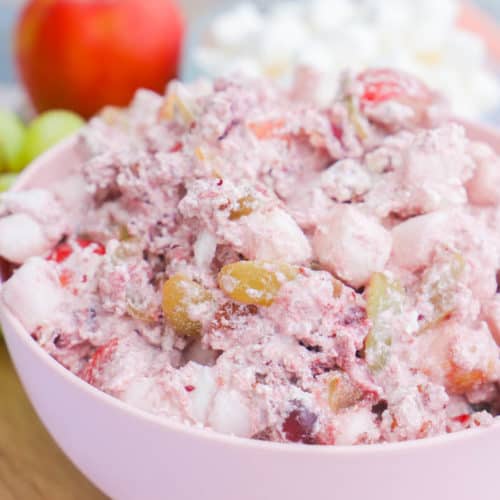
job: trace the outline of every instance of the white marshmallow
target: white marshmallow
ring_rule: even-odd
[[[58,280],[58,276],[52,263],[38,257],[34,257],[26,262],[2,287],[2,295],[4,303],[23,324],[30,333],[43,324],[54,320],[54,316],[63,303],[64,295]]]
[[[189,364],[190,369],[195,373],[195,379],[193,383],[194,390],[187,394],[191,404],[190,412],[193,418],[199,422],[206,422],[208,417],[209,410],[212,404],[213,399],[217,386],[213,368],[207,366],[203,366],[193,362]]]
[[[250,412],[241,395],[235,390],[230,390],[220,389],[216,394],[213,402],[213,406],[209,416],[209,425],[216,431],[243,437],[249,437],[251,433],[251,427]]]
[[[0,219],[0,256],[9,261],[17,264],[21,264],[29,258],[41,255],[46,252],[51,248],[51,244],[44,235],[41,225],[34,220],[31,216],[21,213],[7,216]]]
[[[313,239],[313,247],[315,255],[323,266],[347,283],[355,288],[365,285],[374,272],[383,270],[390,256],[392,243],[391,235],[380,223],[364,214],[358,209],[350,205],[337,205],[328,219],[319,224]]]
[[[209,232],[204,229],[199,235],[193,247],[194,249],[194,254],[196,265],[201,268],[207,268],[210,264],[214,258],[217,244],[215,237]]]
[[[241,219],[241,223],[244,227],[243,235],[244,241],[241,251],[247,258],[259,260],[266,260],[286,262],[295,264],[307,262],[311,257],[312,253],[310,245],[305,235],[291,216],[281,209],[273,209],[272,211],[264,213],[257,211]]]
[[[392,255],[395,264],[411,271],[415,271],[428,265],[431,259],[433,250],[440,241],[446,241],[452,229],[452,218],[447,212],[436,212],[412,218],[396,226],[392,231],[393,246]]]
[[[467,185],[467,193],[470,202],[477,205],[496,205],[500,204],[500,161],[494,157],[487,161],[482,162],[477,168],[472,179],[471,179]]]

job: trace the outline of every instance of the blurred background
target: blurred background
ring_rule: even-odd
[[[290,77],[290,65],[301,63],[326,68],[331,78],[324,83],[331,88],[339,70],[348,64],[355,68],[372,64],[398,66],[419,76],[435,88],[448,90],[458,113],[471,118],[483,117],[490,120],[498,116],[500,107],[493,104],[500,98],[500,85],[497,89],[486,72],[481,71],[485,65],[483,49],[478,43],[478,39],[468,39],[450,30],[450,20],[462,14],[453,11],[461,2],[457,0],[425,0],[417,2],[413,0],[337,0],[253,1],[268,15],[258,20],[254,10],[249,7],[253,0],[177,0],[189,23],[182,65],[182,78],[191,80],[203,75],[212,77],[233,70],[269,76],[284,80]],[[24,0],[0,0],[0,105],[19,105],[21,97],[18,87],[13,86],[17,81],[15,67],[12,56],[12,30]],[[500,0],[477,0],[472,3],[488,14],[490,21],[500,20]],[[305,5],[301,13],[302,18],[308,17],[317,28],[309,32],[293,18],[293,10],[290,6],[295,3]],[[492,68],[500,60],[500,34],[496,45],[487,64]],[[404,35],[407,52],[393,48]],[[419,25],[412,10],[419,11],[426,24]],[[382,39],[380,31],[393,32],[393,40]],[[419,51],[419,61],[411,60],[410,50]],[[485,28],[473,20],[470,27],[477,31]],[[407,39],[420,33],[425,42]],[[344,57],[328,57],[327,53],[344,53]],[[455,84],[459,79],[466,80],[460,85]],[[345,16],[350,9],[351,19]],[[465,75],[467,65],[471,71]],[[474,78],[471,74],[473,70],[477,73]],[[491,26],[488,34],[491,40]],[[463,25],[463,17],[458,21]]]
[[[12,31],[16,17],[22,5],[27,0],[0,0],[0,82],[3,83],[15,81],[15,73],[12,58],[12,48],[11,39]],[[237,0],[178,0],[178,2],[184,10],[190,23],[194,24],[199,22],[201,16],[207,15],[215,8],[220,8],[221,5],[228,8],[241,2]],[[475,0],[475,3],[498,20],[500,21],[500,0]],[[266,3],[276,2],[276,0],[270,0]],[[381,6],[385,0],[379,0]],[[441,0],[436,0],[438,6]]]
[[[248,48],[243,46],[245,33],[251,30],[256,21],[254,13],[247,6],[253,2],[273,17],[278,30],[284,26],[283,20],[292,25],[290,4],[296,3],[316,6],[316,15],[324,14],[327,19],[330,12],[341,19],[346,10],[346,4],[370,4],[370,8],[377,4],[387,12],[394,10],[395,5],[398,12],[382,22],[394,23],[393,28],[397,28],[403,10],[411,11],[410,5],[424,13],[427,22],[435,25],[437,29],[445,28],[450,16],[450,6],[465,3],[458,0],[435,0],[418,2],[411,0],[297,0],[288,1],[270,0],[265,2],[259,0],[177,0],[188,21],[188,30],[181,75],[186,79],[193,79],[203,74],[211,76],[235,68],[239,70],[246,65],[250,73],[255,73],[255,57],[249,57]],[[349,31],[327,20],[322,28],[339,28],[340,34],[336,37],[312,37],[301,39],[302,30],[290,39],[269,36],[267,43],[280,46],[275,48],[283,53],[290,50],[289,44],[301,43],[308,54],[304,57],[302,52],[298,57],[301,62],[320,65],[324,60],[322,53],[326,47],[333,51],[343,50],[349,43],[356,45],[368,41],[369,37],[361,31],[365,28],[360,21],[355,8],[354,18],[350,24],[353,29]],[[15,21],[25,0],[0,0],[0,93],[0,105],[12,98],[12,85],[17,82],[15,67],[12,56],[12,32]],[[500,20],[500,0],[469,0],[468,3],[481,8],[493,21]],[[425,79],[426,75],[404,60],[405,55],[392,55],[393,61],[388,56],[386,61],[417,73]],[[214,51],[207,40],[207,34],[216,40],[222,50]],[[274,4],[285,4],[288,11],[278,15]],[[464,50],[475,51],[474,57],[481,51],[470,42]],[[386,62],[380,54],[372,56],[373,62]],[[222,27],[224,20],[219,19],[223,13],[229,14],[226,18],[226,27]],[[500,62],[500,32],[496,56]],[[275,59],[276,55],[268,52],[262,58]],[[401,22],[399,26],[402,33],[409,28]],[[438,78],[446,80],[446,71],[442,71]],[[349,56],[349,63],[356,62],[356,57]],[[322,10],[317,8],[318,3],[326,5]],[[346,61],[338,60],[337,65],[343,65]],[[273,24],[270,20],[266,25],[267,29]],[[478,29],[477,23],[473,22],[473,28]],[[415,31],[421,26],[413,26]],[[280,69],[275,67],[275,74]],[[459,44],[464,41],[453,42]]]

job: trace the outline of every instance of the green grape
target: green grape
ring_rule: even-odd
[[[21,156],[21,163],[23,167],[27,165],[44,152],[68,136],[80,129],[84,124],[83,119],[72,112],[60,110],[44,112],[29,124],[23,144]]]
[[[17,175],[12,173],[8,173],[6,174],[0,174],[0,193],[9,189],[16,179]]]
[[[0,110],[0,171],[7,171],[16,172],[20,170],[20,155],[26,130],[24,125],[20,119],[15,113],[5,110]]]

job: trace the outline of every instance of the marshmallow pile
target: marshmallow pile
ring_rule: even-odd
[[[336,92],[339,74],[345,69],[361,70],[368,67],[385,66],[398,68],[418,76],[428,84],[446,95],[458,115],[471,119],[491,117],[498,107],[500,96],[500,83],[489,60],[486,47],[480,37],[459,27],[457,22],[460,9],[459,0],[422,0],[418,2],[411,0],[301,0],[272,3],[268,8],[260,8],[251,2],[241,3],[225,11],[213,19],[199,45],[194,48],[191,57],[200,72],[211,77],[238,72],[250,76],[267,76],[288,85],[297,67],[307,65],[324,74],[323,86],[317,97],[320,104],[328,102]]]

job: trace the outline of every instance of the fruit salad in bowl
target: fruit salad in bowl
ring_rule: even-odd
[[[327,108],[317,108],[308,101],[316,80],[310,75],[299,76],[292,95],[284,95],[266,81],[217,79],[213,85],[186,87],[176,81],[164,97],[142,91],[129,110],[108,109],[92,121],[80,139],[88,158],[78,171],[45,190],[36,189],[4,194],[1,199],[0,256],[19,266],[2,288],[2,303],[19,318],[35,341],[70,371],[101,390],[146,411],[187,424],[248,438],[327,445],[373,443],[421,438],[492,423],[498,407],[500,308],[496,277],[499,265],[499,158],[488,146],[469,140],[461,126],[447,121],[443,100],[412,77],[389,70],[372,70],[344,79],[341,95]]]
[[[309,483],[297,472],[306,458],[319,472],[333,466],[345,499],[357,498],[347,485],[361,469],[368,477],[379,477],[373,460],[400,469],[400,480],[390,482],[396,496],[415,483],[412,499],[450,484],[432,463],[460,453],[455,466],[484,485],[485,464],[476,456],[491,457],[498,432],[500,309],[497,280],[500,259],[499,162],[495,133],[453,122],[444,99],[412,76],[383,68],[343,76],[338,96],[327,107],[314,104],[312,97],[321,78],[310,70],[299,72],[289,94],[265,80],[234,77],[189,85],[171,82],[164,97],[140,90],[129,109],[106,108],[78,137],[48,154],[21,176],[21,187],[0,197],[0,249],[4,282],[0,291],[0,315],[15,362],[40,414],[63,448],[107,493],[120,498],[144,498],[144,491],[129,490],[120,468],[146,488],[148,498],[162,498],[157,474],[172,450],[180,460],[168,473],[184,480],[173,488],[179,498],[194,498],[205,481],[210,498],[304,498]],[[222,497],[216,492],[215,465],[206,462],[213,455],[231,478]],[[260,494],[253,489],[237,494],[235,488],[273,473]],[[84,443],[92,437],[104,455],[98,461]],[[472,491],[464,476],[453,488],[463,496]],[[188,482],[191,458],[203,482]],[[318,480],[316,498],[328,498],[328,487]],[[120,463],[117,473],[103,470],[104,460]],[[53,403],[66,401],[61,416],[54,414]],[[436,481],[420,485],[423,471]],[[50,381],[51,396],[37,381]]]

